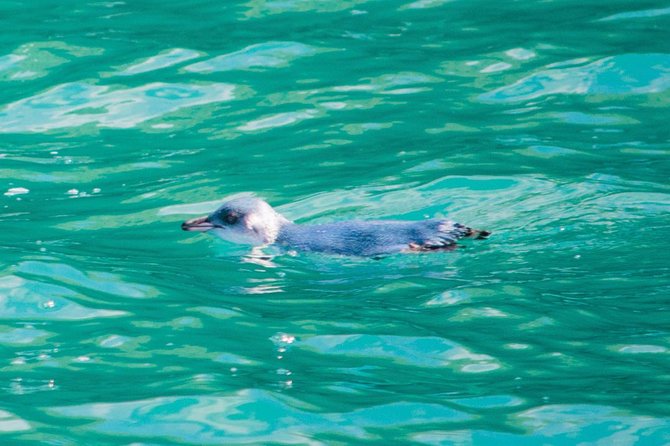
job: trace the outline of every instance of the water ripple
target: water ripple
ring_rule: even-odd
[[[249,0],[245,5],[247,9],[244,13],[245,17],[250,18],[261,18],[270,15],[289,13],[303,13],[307,12],[318,13],[328,13],[350,9],[357,5],[369,2],[369,0],[347,0],[331,1],[297,0]]]
[[[30,429],[31,425],[26,421],[9,412],[0,409],[0,432],[6,433],[13,432],[25,431]]]
[[[19,100],[4,107],[0,113],[0,132],[6,133],[23,132],[43,132],[51,130],[91,125],[95,127],[130,128],[149,120],[189,107],[233,100],[235,87],[231,84],[215,83],[203,84],[153,83],[133,88],[116,88],[79,82],[59,85],[35,96]]]
[[[411,9],[423,9],[440,7],[447,3],[454,1],[452,0],[418,0],[411,3],[401,6],[398,10]]]
[[[670,54],[628,54],[604,58],[586,65],[568,66],[548,66],[547,68],[511,84],[481,95],[480,99],[485,102],[520,102],[555,94],[612,95],[658,93],[670,89]]]
[[[115,74],[122,76],[127,76],[139,74],[162,69],[179,64],[186,61],[199,57],[201,53],[194,50],[178,48],[164,51],[156,55],[134,62],[127,66],[123,67]]]
[[[37,329],[32,326],[28,325],[18,328],[11,328],[0,325],[0,345],[19,346],[30,345],[35,346],[43,344],[48,337],[52,334],[46,331]]]
[[[670,438],[670,423],[666,420],[649,416],[635,415],[612,407],[591,405],[548,405],[527,410],[511,417],[510,427],[524,430],[523,434],[509,433],[478,429],[422,432],[413,435],[413,440],[426,445],[451,445],[462,446],[476,444],[575,444],[577,439],[580,444],[632,445],[637,444],[666,444]]]
[[[297,345],[308,350],[312,350],[324,355],[339,355],[349,357],[360,357],[370,359],[390,360],[395,363],[411,365],[419,367],[450,367],[463,372],[480,372],[494,370],[500,368],[500,364],[493,358],[484,354],[476,354],[471,352],[463,346],[441,338],[429,337],[412,337],[381,335],[321,335],[302,340]]]
[[[670,15],[670,8],[661,8],[657,9],[650,9],[634,11],[620,13],[608,16],[597,21],[601,22],[605,22],[622,20],[644,18],[650,18],[662,16],[666,15]]]
[[[147,400],[112,403],[98,403],[48,408],[49,413],[73,419],[94,419],[95,423],[83,425],[75,429],[106,434],[135,436],[147,438],[171,438],[189,444],[218,444],[238,440],[248,443],[307,444],[321,445],[329,443],[327,439],[335,435],[341,438],[375,438],[376,429],[392,426],[396,428],[444,423],[462,422],[473,418],[469,414],[442,405],[436,404],[402,402],[372,406],[348,412],[318,413],[316,408],[294,398],[254,389],[247,389],[221,397],[192,396],[155,398]]]
[[[49,75],[52,69],[70,62],[72,58],[80,58],[103,54],[103,49],[70,45],[64,42],[53,41],[51,42],[34,42],[23,44],[12,53],[4,56],[0,56],[0,81],[22,81],[40,78]]]
[[[312,56],[323,50],[312,46],[303,44],[296,42],[268,42],[249,46],[239,51],[215,57],[209,60],[189,65],[184,68],[185,71],[200,73],[206,73],[236,70],[248,70],[256,68],[270,68],[285,67],[292,61],[298,58]]]
[[[282,113],[266,117],[263,117],[246,123],[238,128],[240,130],[246,132],[264,130],[293,124],[298,122],[317,117],[319,113],[315,110],[303,110],[305,111],[290,112]]]
[[[124,315],[124,311],[88,308],[73,301],[84,299],[84,296],[64,287],[36,281],[24,279],[17,276],[7,275],[0,278],[0,319],[29,320],[71,320],[90,319],[102,317],[112,317]]]
[[[25,261],[16,266],[16,271],[25,274],[46,277],[58,281],[62,283],[119,296],[134,298],[147,298],[156,296],[158,292],[155,288],[146,285],[126,283],[122,278],[115,274],[95,271],[89,271],[85,273],[71,266],[64,264],[40,262],[38,261]]]

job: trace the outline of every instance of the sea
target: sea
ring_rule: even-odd
[[[615,445],[670,445],[670,5],[665,1],[317,0],[33,0],[2,0],[0,44],[0,444],[65,446],[246,445]],[[179,228],[182,221],[212,212],[226,198],[259,196],[296,224],[357,220],[448,218],[492,233],[488,239],[467,241],[452,251],[403,253],[371,258],[250,248]]]

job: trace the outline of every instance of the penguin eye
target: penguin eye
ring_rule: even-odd
[[[225,215],[227,216],[224,217],[224,221],[228,224],[232,225],[236,223],[238,223],[237,222],[239,218],[237,214],[232,212]]]

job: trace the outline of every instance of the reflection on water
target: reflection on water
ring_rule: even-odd
[[[404,5],[399,8],[400,10],[407,9],[414,9],[435,8],[441,6],[453,0],[419,0],[408,4]]]
[[[229,84],[176,84],[154,83],[134,88],[116,88],[78,82],[59,85],[33,97],[22,99],[6,106],[0,113],[0,132],[42,132],[55,129],[83,126],[89,124],[99,127],[130,128],[144,122],[184,108],[211,103],[229,101],[234,98],[234,86]]]
[[[127,76],[134,75],[162,69],[199,57],[200,53],[196,51],[187,49],[176,48],[174,49],[164,51],[159,54],[133,63],[121,69],[116,75]]]
[[[609,95],[659,93],[670,88],[670,55],[662,54],[628,54],[601,59],[583,66],[582,61],[566,62],[547,67],[548,69],[539,71],[512,84],[479,96],[482,100],[492,102],[509,102],[526,101],[554,94]]]
[[[84,47],[71,45],[64,42],[54,41],[47,42],[32,42],[21,45],[11,53],[0,57],[0,81],[25,81],[48,76],[53,69],[67,63],[73,58],[84,58],[101,55],[104,51],[102,48]]]
[[[573,406],[550,406],[531,409],[521,413],[517,417],[523,430],[522,434],[502,433],[493,433],[481,430],[466,431],[460,430],[424,432],[413,435],[413,439],[421,444],[434,445],[458,445],[487,444],[499,441],[511,444],[572,444],[577,437],[586,442],[603,443],[616,445],[649,444],[662,444],[668,441],[670,433],[670,424],[666,422],[649,417],[631,415],[627,412],[604,406],[577,405]]]
[[[366,3],[370,0],[341,0],[337,1],[309,0],[251,0],[243,4],[246,9],[244,15],[249,18],[261,18],[268,15],[303,12],[318,13],[329,13],[351,9],[357,5]]]
[[[296,42],[269,42],[250,46],[236,52],[215,57],[209,60],[189,65],[184,68],[186,71],[202,73],[208,73],[220,71],[239,70],[246,70],[256,68],[271,68],[287,66],[294,59],[315,55],[319,50],[316,48]]]
[[[328,336],[317,336],[301,341],[297,346],[311,350],[315,350],[324,355],[345,355],[350,358],[360,357],[365,358],[367,362],[382,359],[404,364],[409,364],[422,367],[452,367],[463,372],[481,372],[494,370],[500,367],[491,356],[472,353],[465,348],[443,339],[437,338],[422,338],[391,336],[352,335],[330,335]]]
[[[16,276],[6,275],[0,278],[0,315],[0,319],[21,320],[70,320],[89,319],[125,315],[124,311],[88,308],[75,302],[85,297],[67,288],[38,281],[27,280]]]
[[[407,428],[438,423],[456,423],[470,420],[472,416],[454,409],[434,404],[416,403],[396,403],[369,407],[343,413],[326,413],[315,411],[315,407],[289,397],[256,390],[242,390],[233,394],[217,397],[187,396],[120,403],[92,404],[51,408],[50,412],[66,418],[92,419],[97,422],[76,428],[106,434],[118,434],[119,430],[126,436],[173,438],[188,444],[218,444],[222,441],[244,440],[259,443],[275,442],[285,444],[302,443],[307,435],[315,437],[312,443],[320,444],[328,438],[361,438],[374,439],[376,430],[383,427]]]
[[[7,433],[30,430],[31,426],[28,422],[16,416],[9,412],[0,409],[0,432]]]
[[[145,285],[126,283],[117,275],[109,273],[90,271],[84,273],[68,265],[33,261],[25,261],[16,266],[17,271],[24,274],[40,276],[75,286],[109,294],[133,298],[145,298],[154,297],[158,292],[153,287]]]
[[[629,19],[646,18],[651,18],[666,15],[670,15],[670,8],[662,8],[658,9],[650,9],[620,13],[608,16],[598,20],[602,22],[612,21],[616,21]]]

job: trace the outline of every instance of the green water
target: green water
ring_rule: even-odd
[[[361,444],[480,445],[658,445],[670,443],[670,182],[670,9],[664,1],[593,1],[513,2],[420,0],[380,1],[24,1],[3,1],[0,5],[4,28],[0,44],[0,444],[68,445]],[[298,254],[265,258],[249,254],[249,249],[179,229],[180,221],[211,211],[223,197],[252,191],[298,222],[326,222],[349,218],[420,218],[444,215],[493,232],[492,238],[453,252],[394,256],[378,260]]]

